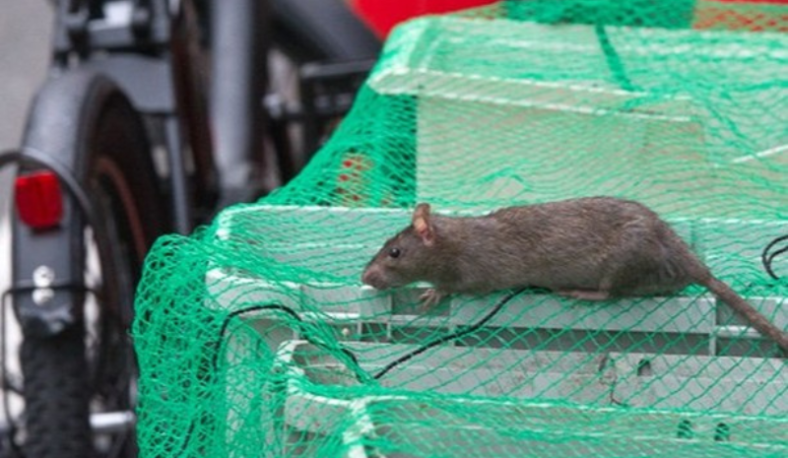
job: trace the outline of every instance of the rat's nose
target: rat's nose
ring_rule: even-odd
[[[368,269],[363,273],[362,277],[362,281],[363,283],[374,287],[378,277],[377,272],[375,269]]]

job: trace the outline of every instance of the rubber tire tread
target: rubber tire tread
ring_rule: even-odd
[[[25,379],[25,393],[26,411],[31,412],[38,418],[46,418],[46,421],[28,422],[26,431],[28,439],[23,446],[25,457],[88,457],[93,455],[88,406],[89,394],[86,377],[88,371],[85,357],[84,330],[83,326],[72,326],[62,333],[49,338],[24,339],[21,348],[21,364]],[[28,396],[31,392],[37,395]]]

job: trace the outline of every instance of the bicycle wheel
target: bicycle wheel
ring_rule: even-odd
[[[155,238],[165,230],[165,209],[144,126],[140,117],[123,94],[111,80],[92,72],[76,70],[49,81],[38,94],[29,118],[23,144],[28,148],[47,153],[53,160],[69,168],[77,180],[88,192],[99,227],[89,227],[72,200],[64,199],[64,223],[54,231],[37,232],[16,219],[13,225],[14,277],[17,284],[32,276],[32,272],[48,262],[63,263],[64,256],[69,268],[83,275],[90,259],[100,260],[87,280],[94,279],[93,294],[82,294],[78,291],[62,291],[77,320],[65,329],[52,335],[23,331],[21,354],[25,408],[23,452],[30,457],[133,456],[136,452],[133,430],[122,422],[106,422],[113,415],[131,415],[136,368],[127,330],[133,316],[133,293],[145,254]],[[16,309],[25,305],[18,302],[32,299],[23,295],[13,296]],[[90,243],[99,234],[106,243]],[[97,434],[94,427],[104,428],[103,433]],[[61,246],[53,247],[52,240],[59,241]],[[39,243],[49,248],[42,252]]]

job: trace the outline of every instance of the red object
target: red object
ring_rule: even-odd
[[[782,4],[788,4],[788,0],[715,0],[723,3],[761,3]]]
[[[47,229],[58,225],[63,218],[63,201],[60,184],[56,175],[48,170],[17,177],[15,183],[15,202],[20,219],[27,225],[35,229]]]
[[[697,0],[695,6],[693,28],[698,29],[715,29],[757,32],[788,32],[788,0]]]
[[[499,0],[350,0],[354,9],[379,37],[385,38],[393,27],[397,24],[408,19],[422,15],[445,13],[495,3]]]
[[[370,181],[369,174],[373,167],[372,161],[364,155],[350,151],[345,154],[339,174],[337,178],[336,191],[342,200],[343,205],[348,206],[356,206],[367,203],[369,196],[369,191]]]

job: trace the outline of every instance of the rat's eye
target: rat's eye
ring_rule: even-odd
[[[389,252],[389,257],[393,258],[397,258],[400,256],[401,252],[401,250],[400,249],[395,247],[396,248],[391,248]]]

